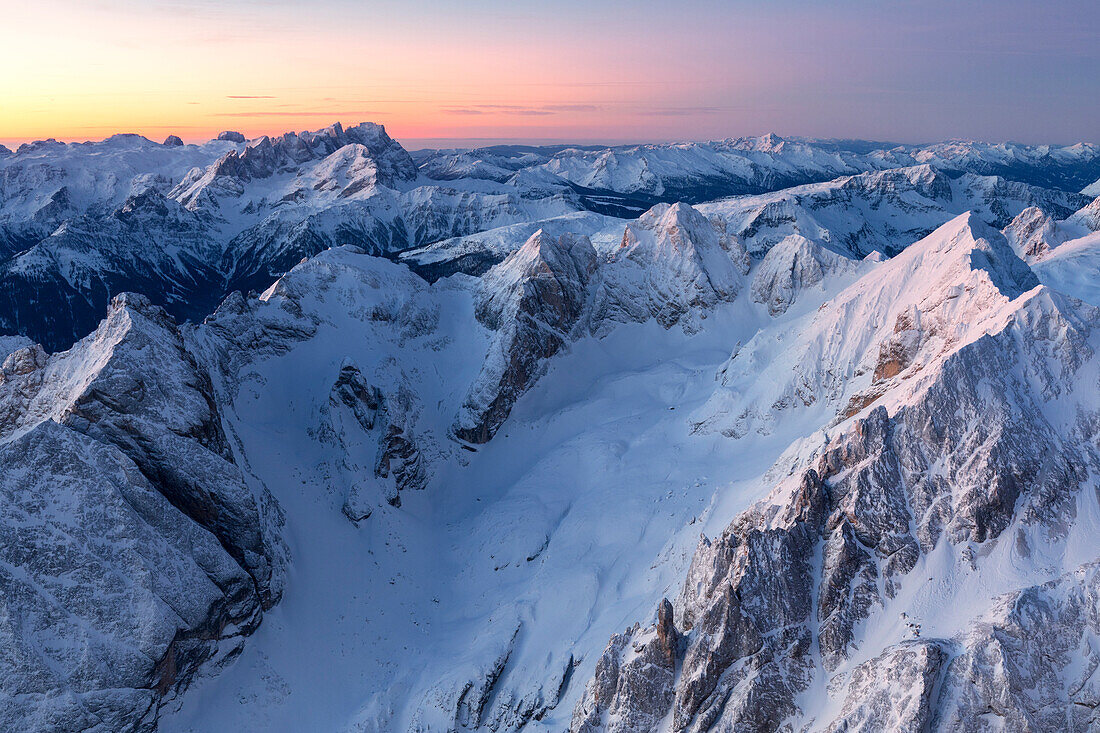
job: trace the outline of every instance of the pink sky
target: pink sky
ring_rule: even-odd
[[[1100,3],[1071,0],[1055,5],[1009,0],[999,3],[802,1],[653,3],[493,0],[476,3],[322,0],[309,5],[277,0],[237,1],[41,0],[6,8],[5,25],[20,29],[0,46],[0,139],[10,144],[37,138],[98,139],[115,132],[138,132],[158,140],[171,132],[190,140],[206,139],[222,129],[238,129],[250,136],[368,120],[384,123],[392,135],[411,144],[423,138],[601,142],[716,138],[773,131],[778,134],[919,141],[956,137],[1061,142],[1100,138]]]

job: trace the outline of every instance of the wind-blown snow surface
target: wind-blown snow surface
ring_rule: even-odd
[[[715,488],[729,486],[720,439],[692,439],[682,414],[712,391],[714,369],[728,356],[728,338],[747,338],[764,313],[747,299],[709,317],[719,335],[690,337],[652,322],[621,327],[603,339],[585,338],[559,359],[491,441],[476,453],[453,449],[423,492],[403,493],[399,512],[383,504],[356,528],[340,511],[348,479],[331,464],[342,459],[311,448],[337,367],[346,357],[364,366],[396,361],[420,366],[409,377],[423,403],[444,417],[456,412],[464,393],[455,388],[474,380],[486,344],[468,337],[473,307],[469,292],[443,281],[423,294],[440,321],[431,332],[398,345],[363,333],[355,314],[337,319],[292,353],[255,366],[256,376],[244,378],[231,417],[253,467],[285,508],[292,565],[289,590],[233,669],[193,691],[180,715],[164,719],[163,730],[202,729],[214,723],[276,730],[339,729],[354,723],[368,729],[447,729],[470,710],[495,667],[507,659],[507,670],[481,716],[503,728],[546,714],[549,730],[568,717],[574,661],[587,673],[577,648],[599,648],[608,634],[647,609],[654,594],[668,594],[713,506]],[[351,268],[341,276],[355,282],[364,270],[388,287],[402,270],[396,265],[343,251],[329,253],[289,274],[287,283],[334,262]],[[332,372],[303,394],[300,376],[323,364]],[[439,420],[421,428],[442,442],[449,425]],[[755,454],[745,475],[764,470],[772,458]],[[314,302],[305,309],[333,314],[332,304]],[[676,446],[684,449],[675,465],[667,459]]]
[[[259,296],[230,295],[205,322],[180,327],[145,297],[118,296],[100,327],[68,351],[49,354],[23,339],[0,339],[1,521],[25,539],[0,544],[0,641],[0,709],[4,727],[68,730],[259,731],[614,730],[940,729],[1087,730],[1097,725],[1097,490],[1100,375],[1095,206],[1080,196],[920,165],[704,206],[659,204],[631,222],[600,214],[515,211],[517,222],[414,252],[437,265],[473,254],[473,266],[430,282],[367,246],[311,250]],[[407,160],[394,147],[372,164],[356,149],[385,140],[369,127],[358,142],[259,143],[222,161],[249,190],[281,190],[280,156],[344,163],[401,187]],[[184,203],[238,200],[223,176],[189,175]],[[782,141],[730,144],[763,154]],[[760,217],[777,200],[791,216]],[[94,654],[79,654],[80,638],[95,638]]]

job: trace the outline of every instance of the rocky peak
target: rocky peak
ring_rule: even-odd
[[[930,200],[941,201],[949,200],[953,194],[950,179],[946,174],[928,163],[916,166],[862,174],[848,178],[843,187],[871,191],[884,195],[895,195],[910,191]]]
[[[1038,280],[1032,271],[1012,250],[1006,238],[998,231],[968,213],[944,225],[944,229],[958,223],[960,227],[959,232],[946,241],[946,248],[937,249],[937,254],[946,254],[953,250],[967,252],[967,262],[972,270],[986,272],[991,283],[1006,297],[1014,298],[1038,285]]]
[[[737,149],[764,152],[772,152],[777,153],[782,151],[784,146],[787,141],[780,136],[774,133],[767,133],[757,137],[743,137],[730,140],[729,142],[731,146]]]
[[[357,523],[369,517],[382,500],[394,507],[401,506],[400,492],[411,489],[422,489],[426,481],[425,466],[416,439],[411,433],[411,423],[415,421],[414,398],[404,378],[392,395],[387,396],[378,386],[369,383],[360,370],[351,360],[345,358],[330,391],[329,404],[322,407],[327,419],[326,431],[343,445],[345,454],[349,456],[360,451],[351,450],[349,445],[358,445],[360,437],[367,436],[374,445],[365,452],[373,454],[372,467],[361,466],[347,494],[342,509],[345,516]],[[351,421],[343,420],[341,411],[350,413]]]
[[[585,299],[584,291],[597,266],[596,254],[588,237],[566,234],[555,238],[539,229],[520,248],[484,276],[479,291],[477,313],[479,320],[494,329],[500,328],[503,320],[516,317],[519,312],[553,311],[558,314],[549,321],[576,320]],[[544,297],[549,298],[548,302],[541,304],[532,301]]]
[[[1019,257],[1029,263],[1041,260],[1055,247],[1062,243],[1065,238],[1059,229],[1053,218],[1037,207],[1032,206],[1022,210],[1003,231],[1013,249]]]
[[[162,144],[166,147],[182,147],[184,144],[183,140],[177,135],[168,135]]]
[[[646,713],[633,730],[657,731],[669,719],[673,730],[775,730],[807,724],[810,729],[846,730],[849,725],[923,730],[942,714],[956,727],[986,708],[995,691],[1032,689],[998,679],[1005,655],[1032,655],[1019,649],[1040,633],[1027,612],[999,622],[1016,628],[1005,654],[982,655],[992,629],[981,624],[962,638],[966,654],[955,659],[951,640],[919,640],[920,624],[907,625],[909,640],[880,647],[871,623],[890,625],[883,612],[905,587],[926,587],[914,570],[947,542],[955,572],[997,578],[1010,566],[988,557],[1011,531],[1021,557],[1029,557],[1031,536],[1059,548],[1076,517],[1075,502],[1092,492],[1086,469],[1098,460],[1095,443],[1067,425],[1093,422],[1100,413],[1095,390],[1066,392],[1056,385],[1079,382],[1093,356],[1100,311],[1040,287],[998,232],[964,214],[874,270],[827,305],[810,331],[817,337],[847,339],[850,326],[828,314],[833,308],[854,313],[858,323],[893,322],[887,342],[864,341],[867,355],[902,354],[896,368],[876,368],[877,403],[832,425],[823,445],[811,440],[793,447],[804,459],[776,464],[772,493],[736,518],[718,539],[700,541],[676,604],[683,641],[676,676],[649,691],[648,700],[674,701],[664,706],[623,702],[651,678],[629,665],[632,656],[663,624],[613,636],[573,717],[573,731],[616,730],[622,707]],[[1078,614],[1083,594],[1056,602],[1061,611],[1051,614],[1075,645],[1088,626]],[[846,689],[842,707],[799,708],[814,677],[831,689]],[[815,352],[825,372],[851,372],[832,359],[850,348],[817,342]],[[1040,712],[1020,713],[1031,693],[1010,692],[1001,705],[1025,721]],[[1038,685],[1046,699],[1065,701],[1066,686],[1053,682]],[[739,355],[754,371],[783,369]],[[798,366],[795,380],[801,389],[815,382]],[[1063,669],[1064,659],[1038,662],[1042,668]],[[903,689],[883,690],[884,680],[904,680]]]
[[[162,220],[175,219],[179,217],[179,204],[172,200],[156,189],[150,187],[128,197],[114,213],[117,219],[125,220],[133,218],[146,217]]]
[[[601,278],[591,318],[591,330],[599,334],[615,322],[642,322],[654,318],[666,329],[679,322],[687,331],[697,330],[699,317],[719,303],[731,301],[741,289],[749,264],[748,254],[738,240],[727,233],[721,220],[710,221],[690,205],[679,203],[673,205],[659,204],[626,226],[621,244],[601,269]]]
[[[86,705],[84,717],[114,729],[132,728],[138,720],[153,720],[163,699],[186,687],[201,664],[220,653],[228,654],[281,596],[287,558],[280,532],[282,512],[263,486],[252,483],[237,464],[209,378],[188,351],[173,320],[145,296],[126,293],[113,298],[99,328],[67,351],[48,355],[36,345],[10,353],[0,370],[0,477],[5,510],[25,514],[47,497],[58,507],[73,505],[30,526],[17,543],[41,558],[65,556],[63,578],[58,567],[11,557],[1,541],[3,562],[14,561],[37,579],[35,584],[0,582],[5,599],[18,593],[30,624],[4,643],[24,645],[26,663],[45,669],[66,668],[64,681],[45,673],[38,697],[0,695],[0,720],[15,706],[25,717],[80,719],[80,709]],[[74,640],[84,640],[78,660],[42,639],[57,632],[57,618],[64,618]],[[103,704],[107,689],[112,703]]]
[[[772,247],[761,262],[752,280],[751,293],[754,302],[766,304],[771,315],[782,314],[792,304],[805,289],[821,285],[828,274],[857,271],[857,262],[827,250],[799,235],[791,235]]]
[[[836,410],[836,421],[845,420],[878,401],[894,383],[918,384],[912,379],[957,346],[977,338],[1001,322],[989,317],[1038,283],[1034,274],[1012,251],[1003,235],[967,214],[955,218],[893,258],[878,265],[826,303],[806,321],[795,323],[780,342],[754,338],[738,349],[720,372],[722,387],[698,414],[698,429],[717,429],[731,436],[742,436],[753,430],[772,430],[771,426],[815,406],[830,405]],[[770,363],[782,379],[760,381],[757,374]]]
[[[237,143],[246,143],[246,138],[242,133],[235,131],[223,131],[217,135],[216,139],[219,141],[223,141]]]
[[[555,239],[539,230],[519,249],[483,276],[476,307],[479,320],[495,332],[484,368],[470,391],[454,428],[455,435],[469,442],[480,443],[489,440],[509,413],[516,399],[531,386],[545,368],[545,361],[565,346],[584,311],[589,293],[589,285],[597,266],[596,252],[587,237],[566,234]]]
[[[358,189],[376,183],[390,187],[416,178],[417,172],[415,164],[402,146],[387,135],[383,126],[371,123],[363,123],[346,130],[337,123],[320,131],[299,133],[289,132],[275,138],[264,136],[250,142],[241,151],[231,150],[205,169],[193,169],[168,195],[192,209],[209,199],[213,192],[236,196],[243,195],[246,184],[256,179],[266,179],[282,171],[288,171],[310,161],[330,159],[320,164],[318,188],[324,188],[327,170],[340,167],[339,160],[349,158],[342,152],[354,145],[350,156],[360,172],[366,166],[370,174],[358,182]],[[344,169],[351,165],[345,160]]]
[[[232,556],[253,576],[265,606],[273,604],[282,590],[282,542],[272,534],[277,517],[268,515],[266,491],[255,495],[234,463],[208,378],[187,351],[174,320],[145,296],[125,292],[112,299],[100,327],[69,350],[52,355],[35,371],[27,371],[0,385],[0,398],[7,406],[7,419],[0,426],[0,437],[18,434],[45,420],[54,420],[123,450],[167,499],[218,537]]]
[[[1097,196],[1093,201],[1072,215],[1069,219],[1069,223],[1078,224],[1083,226],[1090,231],[1100,231],[1100,196]]]

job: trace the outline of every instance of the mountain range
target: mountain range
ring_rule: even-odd
[[[39,142],[0,152],[0,729],[48,731],[784,731],[1090,731],[1100,723],[1100,148],[950,142],[920,146],[767,137],[641,146],[517,146],[408,152],[377,124],[252,139],[230,132],[199,146],[122,134],[94,143]]]

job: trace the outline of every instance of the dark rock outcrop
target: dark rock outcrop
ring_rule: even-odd
[[[162,699],[187,686],[199,665],[216,654],[221,658],[258,624],[263,611],[278,601],[284,582],[286,550],[279,535],[282,513],[264,488],[249,481],[235,463],[208,378],[188,352],[172,319],[142,296],[122,295],[113,300],[107,317],[98,330],[66,352],[48,356],[38,345],[15,350],[0,368],[0,442],[8,511],[28,513],[51,507],[34,522],[22,524],[21,536],[2,550],[19,572],[5,577],[12,593],[4,592],[15,643],[42,674],[21,678],[0,719],[51,721],[60,730],[82,730],[98,716],[110,730],[152,726]],[[55,649],[41,636],[57,634],[56,622],[73,627],[63,638],[77,647]],[[76,653],[82,634],[88,634],[91,656]],[[81,568],[83,581],[74,585],[64,575]],[[21,526],[11,517],[4,527]]]
[[[559,352],[566,344],[572,330],[581,317],[588,297],[588,287],[597,266],[596,254],[588,238],[565,235],[554,241],[539,230],[518,251],[484,276],[477,307],[477,318],[494,333],[486,364],[469,394],[454,428],[455,436],[472,443],[487,442],[508,415],[517,398],[532,385],[545,367],[545,360]]]

